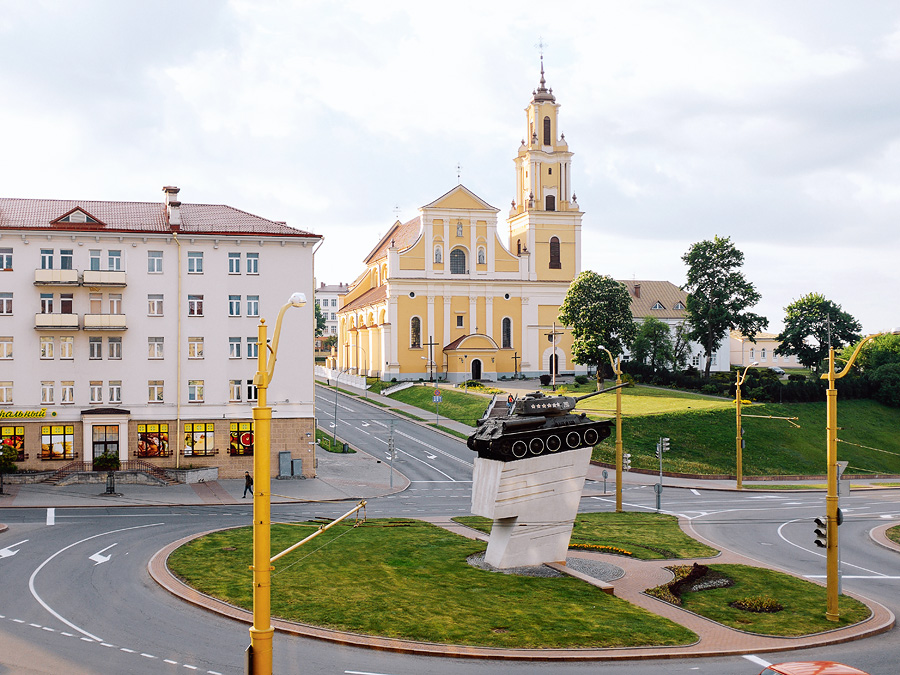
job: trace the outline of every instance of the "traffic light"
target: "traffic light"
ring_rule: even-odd
[[[660,458],[661,454],[661,445],[658,443],[656,447],[655,457]]]
[[[626,471],[630,470],[631,466],[631,453],[623,453],[622,460],[622,468]]]
[[[826,517],[816,517],[814,520],[816,527],[814,531],[815,535],[815,545],[821,548],[827,548],[827,530]]]
[[[662,452],[666,452],[670,450],[670,439],[664,436],[661,440]]]

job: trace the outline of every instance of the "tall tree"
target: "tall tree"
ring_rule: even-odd
[[[841,306],[825,298],[822,294],[811,292],[794,301],[785,308],[784,330],[776,337],[780,344],[773,353],[783,355],[796,355],[801,364],[819,373],[824,359],[828,356],[829,343],[839,351],[844,345],[857,342],[860,337],[861,325],[854,317],[842,310]]]
[[[643,364],[647,364],[654,369],[663,368],[673,361],[674,351],[670,328],[667,324],[654,317],[645,317],[637,329],[636,336],[632,345],[631,354],[634,359]]]
[[[687,365],[690,355],[690,348],[689,329],[685,321],[682,321],[675,326],[671,363],[673,371],[679,371]]]
[[[315,320],[316,324],[315,331],[315,336],[317,337],[322,336],[326,327],[326,318],[325,314],[321,310],[318,302],[316,302],[315,307]]]
[[[571,327],[574,340],[572,348],[573,360],[581,365],[596,365],[599,386],[602,365],[608,361],[608,356],[600,347],[607,348],[614,358],[621,355],[633,342],[636,330],[631,308],[630,294],[624,285],[607,276],[584,270],[572,283],[561,306],[558,318],[565,325]]]
[[[713,240],[707,240],[696,243],[681,258],[688,265],[687,280],[684,289],[688,292],[687,309],[690,325],[690,338],[703,346],[706,358],[705,377],[709,377],[712,356],[732,329],[739,330],[754,342],[753,336],[768,325],[767,318],[745,310],[757,304],[761,296],[740,271],[745,257],[732,243],[729,237],[722,238],[715,236]]]

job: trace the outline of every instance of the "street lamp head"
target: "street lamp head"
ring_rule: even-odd
[[[289,301],[292,306],[297,307],[304,307],[307,301],[305,294],[301,292],[294,292],[290,297]]]
[[[755,361],[748,364],[752,367],[758,366],[759,364],[759,362],[757,361]]]

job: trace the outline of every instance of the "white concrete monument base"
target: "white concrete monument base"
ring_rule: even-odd
[[[547,562],[564,562],[580,500],[592,449],[587,448],[507,462],[477,457],[475,461],[472,498],[472,514],[493,519],[493,525],[485,557],[487,563],[497,568],[537,565]]]

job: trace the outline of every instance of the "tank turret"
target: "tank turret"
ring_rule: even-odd
[[[548,396],[540,392],[530,393],[509,403],[496,397],[478,423],[476,430],[467,440],[467,446],[481,457],[503,461],[510,461],[592,446],[610,436],[613,424],[610,420],[595,421],[588,419],[585,413],[572,413],[579,401],[619,388],[615,387],[577,397],[567,396]]]

